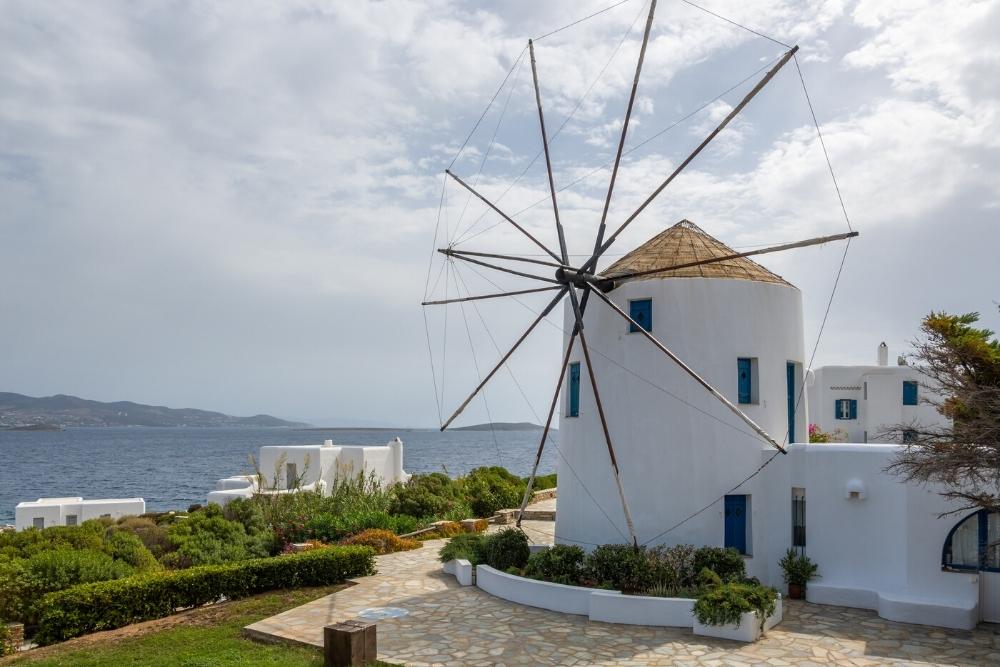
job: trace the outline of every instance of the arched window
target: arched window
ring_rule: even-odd
[[[946,569],[973,571],[982,570],[1000,572],[1000,513],[981,510],[961,520],[949,533],[943,547],[942,566]]]

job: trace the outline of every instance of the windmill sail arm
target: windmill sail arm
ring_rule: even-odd
[[[440,249],[438,252],[457,259],[470,263],[475,264],[503,272],[557,285],[563,285],[560,281],[554,279],[523,272],[517,270],[486,262],[476,259],[466,255],[457,254],[446,249]]]
[[[853,231],[846,233],[814,238],[796,242],[778,245],[750,251],[709,258],[664,267],[604,276],[615,281],[621,281],[666,272],[732,260],[821,244],[853,238],[859,236],[859,232]]]
[[[422,306],[433,305],[443,305],[455,303],[482,300],[521,295],[546,291],[551,291],[561,289],[561,286],[552,286],[548,287],[544,287],[513,291],[471,296],[458,298],[432,301],[426,301],[421,303]]]
[[[592,291],[615,312],[628,322],[648,340],[731,411],[767,442],[783,453],[787,453],[786,449],[761,427],[695,371],[666,347],[663,343],[658,340],[605,295],[598,290]]]
[[[552,310],[561,300],[568,289],[564,287],[558,293],[540,313],[508,351],[483,379],[473,391],[444,423],[440,428],[442,432],[459,416],[473,399],[508,360],[535,328]]]

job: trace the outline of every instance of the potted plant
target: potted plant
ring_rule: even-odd
[[[796,553],[795,549],[789,548],[779,563],[783,571],[784,579],[788,586],[788,591],[790,599],[803,599],[808,581],[818,577],[818,565],[812,562],[807,555]]]

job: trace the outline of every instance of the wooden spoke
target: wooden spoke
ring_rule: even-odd
[[[563,287],[559,292],[541,312],[528,328],[517,340],[509,350],[483,379],[475,389],[463,402],[440,428],[442,432],[460,415],[471,401],[496,373],[500,369],[535,328],[551,311],[562,299],[568,288]]]
[[[514,296],[553,290],[562,289],[558,286],[545,287],[498,293],[464,297],[460,298],[421,302],[421,305],[425,306],[430,305],[441,305],[462,302],[491,299],[510,296]]]
[[[470,251],[452,248],[438,249],[438,251],[446,255],[461,255],[491,258],[528,263],[559,268],[571,268],[564,265],[564,264],[514,255]]]
[[[537,107],[540,124],[546,167],[560,249],[563,263],[568,265],[568,254],[563,227],[560,220],[556,196],[556,192],[548,144],[541,99],[533,41],[529,39],[529,52]]]
[[[632,325],[636,330],[673,361],[684,371],[693,378],[759,435],[776,448],[783,453],[787,453],[786,449],[775,441],[769,434],[721,393],[699,375],[657,339],[626,313],[605,295],[598,290],[592,291],[613,310]]]
[[[859,236],[859,232],[853,231],[852,232],[815,238],[792,243],[778,245],[751,251],[700,260],[664,267],[615,275],[605,277],[611,280],[617,281],[626,280],[648,275],[732,260],[747,257],[777,252],[853,238]]]
[[[534,243],[557,261],[561,261],[565,262],[565,259],[560,257],[553,252],[528,231],[464,181],[450,170],[446,170],[446,174],[450,176],[465,188],[517,229]]]
[[[496,270],[540,281],[561,285],[562,283],[555,279],[522,272],[512,269],[478,260],[468,256],[456,254],[445,249],[440,249],[438,252],[463,261],[479,265]]]

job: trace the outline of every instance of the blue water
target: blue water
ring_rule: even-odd
[[[253,472],[248,457],[264,445],[293,444],[318,444],[327,438],[344,445],[384,444],[398,435],[404,442],[404,468],[409,472],[447,471],[452,477],[483,465],[501,464],[519,475],[529,474],[540,436],[539,432],[496,432],[496,444],[489,432],[458,431],[441,433],[436,430],[320,431],[267,428],[179,428],[115,427],[111,428],[73,428],[56,432],[0,431],[0,523],[12,523],[16,503],[41,497],[80,496],[87,498],[144,497],[149,510],[183,509],[194,503],[202,503],[218,478]],[[551,473],[556,469],[553,447],[546,447],[539,473]]]

